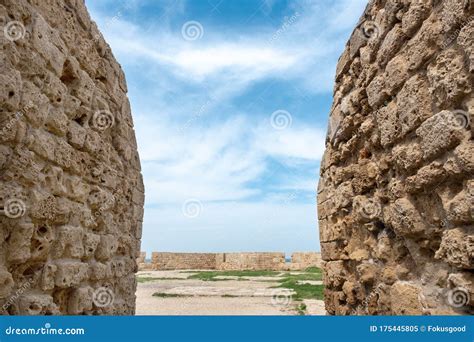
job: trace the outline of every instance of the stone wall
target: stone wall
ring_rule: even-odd
[[[318,192],[318,211],[322,257],[326,261],[324,278],[326,310],[331,314],[472,314],[474,301],[474,146],[472,138],[474,105],[473,86],[474,58],[474,2],[469,0],[421,1],[378,1],[371,1],[351,37],[338,63],[325,152],[321,165],[321,175]]]
[[[219,253],[217,256],[217,269],[224,270],[280,270],[285,268],[285,253],[259,253]]]
[[[305,269],[309,267],[316,267],[321,268],[322,261],[321,259],[321,255],[320,253],[308,252],[296,252],[291,255],[291,261],[290,265],[291,269],[297,270],[301,270]]]
[[[124,74],[94,22],[90,18],[82,0],[1,0],[0,5],[0,190],[0,304],[2,314],[42,315],[59,314],[133,314],[135,309],[136,263],[140,247],[144,192]]]
[[[216,253],[180,253],[158,252],[153,252],[151,261],[152,265],[152,269],[157,270],[164,270],[187,269],[216,269]]]
[[[150,264],[146,260],[146,252],[141,252],[137,261],[140,270],[164,270],[187,269],[206,269],[229,270],[303,270],[309,267],[321,267],[321,257],[320,253],[312,252],[297,252],[292,255],[292,259],[290,263],[285,262],[285,254],[277,252],[255,252],[233,253],[182,253],[160,252],[153,252]]]

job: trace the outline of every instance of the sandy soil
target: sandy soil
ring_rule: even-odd
[[[293,315],[297,314],[296,306],[302,303],[292,300],[292,291],[284,289],[276,289],[271,287],[278,285],[274,277],[245,277],[245,280],[237,280],[237,277],[223,277],[218,281],[203,281],[195,279],[186,279],[191,273],[179,271],[146,271],[137,273],[139,277],[152,277],[161,279],[138,283],[136,295],[137,299],[136,315]],[[307,314],[314,315],[325,315],[323,300],[303,300],[307,307]],[[178,295],[178,297],[168,297],[164,298],[153,296],[154,293],[163,293],[167,295]]]

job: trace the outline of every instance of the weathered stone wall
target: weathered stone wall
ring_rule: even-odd
[[[233,253],[182,253],[160,252],[153,252],[151,262],[146,262],[146,252],[141,252],[137,261],[140,270],[164,270],[187,269],[206,269],[229,270],[303,270],[309,267],[321,267],[321,257],[320,253],[312,252],[297,252],[292,255],[291,263],[285,263],[285,253],[273,252],[255,252]]]
[[[291,255],[291,263],[290,265],[291,269],[298,270],[303,270],[309,267],[316,267],[320,268],[322,262],[320,253],[310,252],[296,252]]]
[[[267,253],[254,253],[249,252],[245,253],[221,253],[217,255],[217,269],[224,270],[280,270],[285,268],[285,254],[276,252],[274,253],[269,252]]]
[[[151,261],[153,270],[165,270],[188,269],[216,269],[216,253],[181,253],[159,252],[153,252]]]
[[[124,74],[88,13],[82,0],[0,0],[0,203],[2,211],[0,218],[0,306],[3,314],[134,314],[136,282],[134,274],[140,245],[144,192]]]
[[[473,0],[417,1],[376,0],[370,3],[353,33],[337,66],[334,96],[318,192],[318,210],[322,256],[326,262],[324,276],[326,309],[331,314],[438,314],[473,313],[474,295],[474,144],[472,139],[474,106],[473,85],[474,59],[474,4]]]

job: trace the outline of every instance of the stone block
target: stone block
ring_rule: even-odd
[[[65,288],[79,285],[83,281],[87,278],[88,274],[88,264],[76,261],[70,261],[63,260],[56,262],[57,270],[55,273],[55,286],[61,288]]]
[[[23,315],[43,315],[59,315],[59,309],[55,303],[50,295],[44,294],[26,294],[21,296],[18,300],[18,314]]]
[[[455,121],[454,113],[449,111],[442,111],[422,123],[420,127],[416,131],[417,136],[420,138],[420,146],[423,151],[423,155],[426,160],[437,156],[459,143],[462,132],[456,124]]]
[[[442,259],[449,264],[455,267],[471,270],[474,269],[474,230],[471,228],[453,228],[455,229],[446,230],[443,234],[440,246],[434,258]]]
[[[436,105],[445,108],[455,103],[456,100],[463,96],[472,92],[472,83],[469,77],[471,77],[466,69],[465,56],[461,53],[454,49],[449,49],[438,55],[434,62],[429,65],[427,74],[430,85],[430,91],[434,96]]]
[[[74,290],[69,298],[68,303],[68,313],[72,315],[77,315],[86,313],[92,309],[93,305],[92,298],[93,294],[93,290],[90,286],[81,287],[74,289]]]
[[[408,80],[403,87],[397,97],[397,111],[401,126],[401,135],[404,136],[416,128],[424,121],[432,115],[430,94],[429,94],[427,81],[421,75],[415,75]]]
[[[398,281],[390,288],[390,294],[392,306],[392,311],[394,315],[421,315],[423,312],[423,307],[420,298],[421,294],[421,290],[419,286],[409,282],[402,281]]]

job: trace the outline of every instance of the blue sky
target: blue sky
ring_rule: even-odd
[[[125,72],[127,80],[146,189],[146,199],[142,246],[143,251],[283,251],[289,254],[294,251],[319,251],[319,243],[316,210],[316,190],[329,110],[331,105],[335,66],[347,40],[366,4],[366,0],[306,1],[266,0],[138,0],[134,1],[106,0],[97,1],[87,0],[88,8]]]

